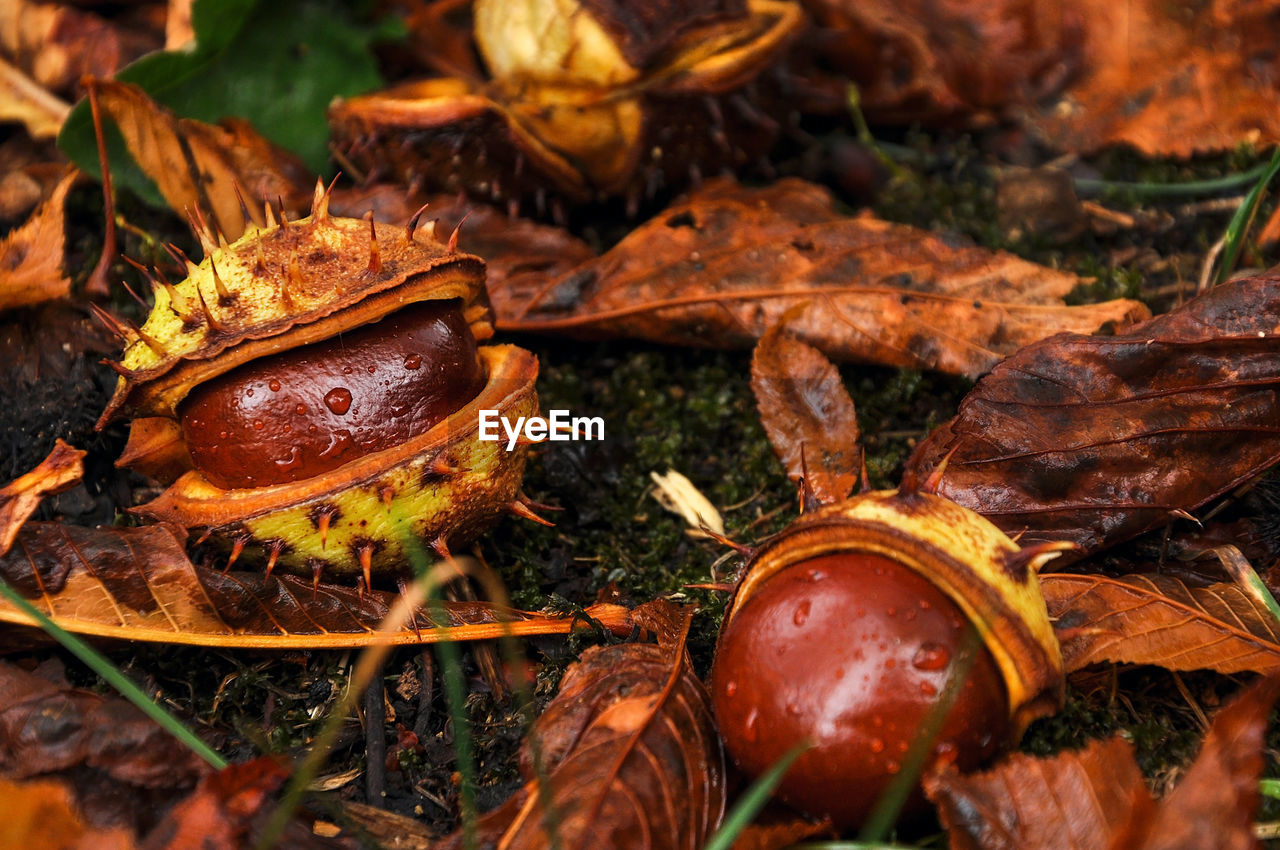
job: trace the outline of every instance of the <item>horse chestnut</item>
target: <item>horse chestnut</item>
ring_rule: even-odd
[[[961,769],[970,769],[994,755],[1007,741],[1010,729],[1004,684],[991,652],[973,642],[969,658],[963,652],[967,622],[960,608],[923,577],[880,555],[840,554],[812,558],[772,577],[740,608],[721,640],[711,683],[715,709],[724,736],[739,766],[752,775],[765,771],[797,741],[807,738],[811,746],[789,769],[777,791],[779,798],[809,813],[828,815],[839,825],[855,826],[869,814],[894,776],[901,771],[915,741],[940,719],[929,755],[954,754]],[[962,679],[945,719],[930,716],[953,675]],[[913,808],[924,801],[916,793]]]
[[[196,388],[179,407],[182,434],[194,465],[211,482],[222,488],[244,488],[290,482],[327,472],[348,461],[420,435],[474,398],[485,383],[476,343],[455,302],[431,302],[411,307],[342,336],[251,362]]]
[[[230,543],[232,561],[243,553],[319,579],[322,573],[363,577],[408,574],[410,538],[423,539],[441,553],[470,540],[507,512],[532,515],[518,497],[527,449],[479,440],[479,411],[491,408],[510,418],[536,415],[536,357],[512,345],[477,345],[492,335],[482,261],[430,236],[420,237],[414,219],[404,228],[329,215],[327,192],[318,184],[311,216],[291,222],[268,215],[265,228],[246,223],[245,235],[230,245],[212,233],[200,232],[207,257],[176,285],[154,279],[155,304],[142,329],[111,323],[128,343],[120,363],[112,364],[121,377],[99,425],[126,411],[133,414],[129,442],[120,461],[170,484],[156,499],[131,510],[149,518],[202,529]]]
[[[831,818],[840,827],[855,827],[871,813],[897,775],[912,768],[908,757],[924,756],[923,770],[939,758],[954,759],[961,769],[973,769],[1016,741],[1031,720],[1055,709],[1063,696],[1062,661],[1038,587],[1035,569],[1064,547],[1058,544],[1022,550],[982,517],[935,495],[891,492],[869,493],[808,513],[762,548],[746,567],[722,626],[711,677],[712,702],[728,753],[745,773],[758,776],[801,739],[810,746],[789,769],[776,792],[782,800],[808,813]],[[924,806],[917,782],[913,780],[908,810]]]

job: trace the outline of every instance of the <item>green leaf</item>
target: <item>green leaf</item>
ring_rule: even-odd
[[[299,155],[315,173],[328,171],[328,132],[325,110],[335,96],[349,96],[380,87],[383,83],[370,47],[373,42],[403,35],[401,22],[366,23],[351,5],[325,0],[293,0],[277,3],[254,0],[197,0],[193,8],[194,48],[150,54],[118,72],[115,79],[141,86],[153,99],[179,115],[211,123],[226,117],[243,117],[269,139]],[[59,146],[84,171],[100,177],[91,117],[87,102],[80,102],[70,115],[59,137]],[[117,185],[125,185],[149,201],[163,204],[154,186],[126,156],[122,140],[113,131],[109,154]]]

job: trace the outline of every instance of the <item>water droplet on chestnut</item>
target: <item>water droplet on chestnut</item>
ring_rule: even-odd
[[[948,648],[932,641],[927,641],[919,646],[912,658],[912,665],[920,670],[935,671],[944,669],[950,662],[951,654]]]
[[[330,390],[324,397],[325,406],[336,415],[345,415],[350,409],[352,401],[352,394],[350,390],[345,387],[338,387]]]
[[[279,392],[282,387],[281,381],[272,378],[268,385],[270,390],[274,392]]]

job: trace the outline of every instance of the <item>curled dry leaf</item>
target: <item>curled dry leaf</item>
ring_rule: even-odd
[[[589,648],[565,675],[559,693],[533,725],[520,754],[526,785],[507,803],[480,819],[477,829],[481,847],[488,841],[511,850],[556,846],[569,850],[591,847],[632,848],[701,848],[720,823],[725,803],[725,766],[706,691],[685,660],[684,640],[689,614],[685,612],[677,635],[671,625],[671,614],[657,611],[650,627],[660,635],[660,645],[631,644]],[[542,786],[533,762],[533,746],[539,747],[545,780]],[[464,847],[465,837],[460,831],[444,842],[443,848]]]
[[[807,491],[824,504],[840,501],[851,493],[861,469],[859,432],[854,405],[834,365],[817,349],[790,336],[784,324],[780,323],[766,332],[755,349],[751,367],[751,383],[764,428],[775,451],[793,481],[803,481]],[[795,321],[803,312],[803,307],[790,314],[783,321]]]
[[[242,234],[245,226],[238,189],[245,199],[280,200],[291,214],[307,209],[311,198],[310,171],[292,154],[266,140],[247,121],[227,119],[218,126],[176,116],[149,98],[139,86],[108,80],[92,81],[103,112],[118,126],[135,161],[157,185],[170,207],[180,213],[199,210],[207,222],[232,242]],[[250,204],[250,212],[256,224],[266,224],[261,210]]]
[[[200,758],[125,700],[69,687],[59,669],[47,663],[32,674],[10,663],[0,663],[0,774],[10,779],[60,778],[74,790],[79,811],[91,827],[126,826],[133,830],[148,830],[170,803],[189,792],[210,769]]]
[[[9,233],[0,244],[0,311],[34,304],[68,295],[72,284],[63,272],[64,248],[64,203],[76,176],[74,172],[66,175],[57,185],[50,196],[23,226]]]
[[[957,416],[923,441],[907,463],[908,473],[924,477],[951,455],[937,492],[982,514],[1010,534],[1024,533],[1023,542],[1067,540],[1080,545],[1080,556],[1168,523],[1175,511],[1190,512],[1259,475],[1280,460],[1280,359],[1276,355],[1280,316],[1280,277],[1266,275],[1224,284],[1173,311],[1113,337],[1062,334],[1026,347],[1002,362],[963,399]]]
[[[77,449],[58,439],[53,450],[39,466],[0,489],[0,557],[8,552],[19,530],[44,497],[64,491],[80,483],[84,476],[83,461],[86,452]]]
[[[1176,788],[1158,804],[1153,801],[1134,760],[1131,745],[1119,738],[1045,760],[1016,754],[991,771],[960,777],[952,768],[926,778],[926,791],[936,804],[955,850],[1088,850],[1146,850],[1186,848],[1201,850],[1242,850],[1257,847],[1252,828],[1259,801],[1258,781],[1263,765],[1262,748],[1270,710],[1280,690],[1280,678],[1274,676],[1249,688],[1218,713],[1197,757]]]
[[[454,627],[446,636],[452,640],[496,638],[504,635],[563,634],[590,622],[626,635],[632,630],[627,609],[613,604],[588,607],[583,617],[546,615],[510,610],[484,602],[440,602],[447,622],[437,624],[429,612],[418,611],[409,627],[386,635],[377,629],[397,598],[393,593],[314,583],[290,575],[224,572],[193,564],[184,552],[185,530],[165,523],[140,528],[92,529],[61,523],[28,523],[18,534],[14,548],[0,560],[0,576],[67,631],[123,639],[200,645],[284,649],[430,643],[442,638],[438,625]],[[27,615],[0,601],[0,621],[34,625]]]
[[[1236,584],[1220,583],[1195,588],[1174,577],[1155,574],[1118,577],[1053,573],[1041,575],[1041,588],[1060,640],[1067,672],[1098,662],[1152,664],[1175,670],[1211,669],[1224,674],[1246,671],[1268,673],[1280,670],[1280,626],[1271,613]]]
[[[815,185],[788,178],[763,189],[746,189],[729,180],[716,180],[631,233],[607,253],[555,279],[532,282],[518,274],[489,289],[499,329],[559,333],[585,337],[631,336],[670,344],[724,348],[749,347],[797,303],[813,305],[788,331],[830,357],[977,376],[1020,347],[1062,329],[1088,334],[1105,327],[1124,326],[1149,314],[1138,302],[1121,300],[1086,306],[1065,306],[1060,299],[1081,282],[1074,276],[935,234],[866,217],[848,218],[836,213],[830,193]]]

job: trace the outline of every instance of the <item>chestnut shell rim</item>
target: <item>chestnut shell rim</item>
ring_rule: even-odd
[[[729,602],[720,629],[724,633],[739,605],[759,586],[787,567],[819,556],[865,552],[884,556],[931,580],[945,596],[953,600],[976,629],[1003,674],[1015,740],[1033,720],[1055,713],[1065,701],[1065,681],[1061,652],[1039,592],[1038,578],[1032,570],[1026,575],[1036,601],[1027,612],[1018,611],[1016,598],[1004,598],[983,583],[971,564],[980,557],[992,558],[995,578],[1012,590],[1017,579],[999,575],[1005,557],[1019,553],[1019,547],[986,519],[942,497],[930,494],[875,490],[803,515],[762,547],[747,564]],[[951,554],[928,537],[931,530],[952,529],[964,524],[957,536],[969,538],[979,534],[966,558]],[[856,512],[865,507],[888,516],[859,516]]]
[[[480,409],[509,409],[516,400],[533,393],[538,367],[536,355],[514,345],[481,346],[479,350],[488,378],[476,398],[425,432],[398,445],[359,457],[323,474],[296,481],[255,488],[223,489],[209,482],[198,470],[187,471],[153,501],[129,509],[130,513],[158,521],[175,522],[188,528],[201,527],[215,528],[325,498],[332,494],[374,481],[386,470],[424,454],[445,454],[449,446],[460,441],[478,439]]]

